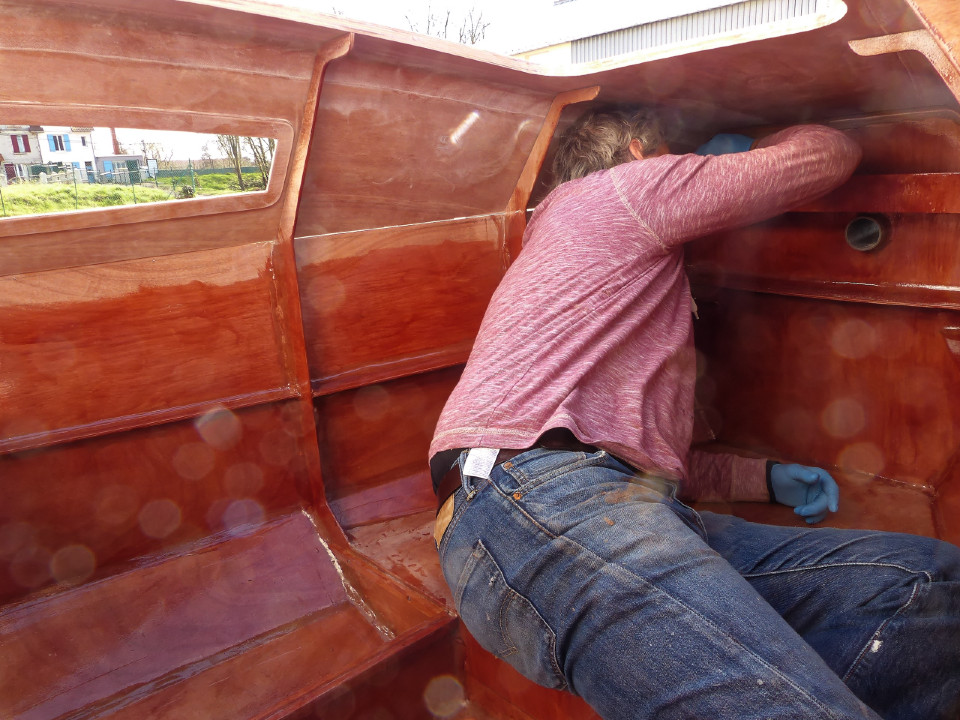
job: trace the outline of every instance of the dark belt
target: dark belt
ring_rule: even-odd
[[[557,428],[544,433],[532,447],[518,449],[500,449],[494,464],[499,465],[528,450],[538,448],[593,453],[599,449],[594,446],[585,444],[578,440],[570,431],[563,428]],[[438,511],[446,501],[462,484],[459,463],[455,463],[443,477],[437,487]]]

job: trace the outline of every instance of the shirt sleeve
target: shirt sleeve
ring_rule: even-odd
[[[765,220],[821,196],[848,180],[861,158],[861,150],[856,143],[841,132],[824,126],[805,125],[788,128],[758,141],[756,149],[748,152],[704,157],[693,154],[665,156],[626,163],[613,169],[611,175],[620,198],[634,217],[650,228],[666,249],[714,232]]]
[[[743,457],[727,453],[721,453],[691,448],[688,458],[688,471],[687,478],[681,486],[680,493],[683,499],[701,502],[766,502],[770,500],[766,480],[766,459]]]

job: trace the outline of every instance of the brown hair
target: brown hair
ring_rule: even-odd
[[[613,109],[590,110],[582,116],[561,135],[553,164],[554,187],[564,182],[583,177],[593,172],[609,168],[634,159],[629,150],[630,141],[635,138],[640,141],[644,156],[655,151],[665,142],[658,122],[651,112],[645,109]]]

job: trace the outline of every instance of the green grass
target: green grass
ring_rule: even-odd
[[[235,173],[228,171],[223,173],[207,174],[195,174],[196,196],[211,196],[237,193],[241,192]],[[173,177],[164,177],[157,180],[160,187],[173,189],[174,185],[178,188],[190,184],[190,176],[189,171],[183,171],[183,174]],[[245,192],[263,190],[261,177],[259,172],[243,172]]]
[[[129,205],[165,201],[171,199],[170,193],[164,189],[136,186],[134,201],[134,189],[128,186],[110,185],[62,184],[46,185],[30,183],[14,185],[1,188],[3,206],[0,210],[0,216],[14,216],[61,212],[80,209]]]
[[[188,170],[184,175],[172,178],[160,178],[135,187],[135,192],[130,186],[107,184],[102,185],[74,184],[19,184],[0,188],[3,201],[0,216],[15,216],[62,212],[70,210],[160,202],[177,198],[176,190],[191,183]],[[240,193],[236,175],[230,172],[211,174],[195,175],[197,197]],[[258,172],[244,172],[246,192],[262,190],[262,180]]]

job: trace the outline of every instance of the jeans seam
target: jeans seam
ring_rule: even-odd
[[[512,468],[504,471],[518,483],[516,491],[524,494],[568,472],[590,466],[604,459],[608,453],[604,451],[589,454],[579,451],[572,451],[581,456],[576,460],[553,469],[547,473],[531,476],[524,472],[523,463],[516,465]]]
[[[841,678],[845,684],[861,663],[868,651],[880,637],[883,632],[892,621],[909,607],[919,595],[921,584],[918,580],[914,585],[910,596],[906,602],[880,624],[864,645],[846,672]],[[930,578],[928,573],[924,572],[922,574],[926,575],[929,583]]]
[[[810,565],[800,567],[753,573],[741,573],[742,577],[747,578],[757,578],[778,575],[834,568],[852,567],[891,568],[899,570],[911,575],[925,575],[928,581],[932,580],[930,573],[924,570],[917,570],[913,569],[893,563],[871,562],[843,562],[839,563],[829,563]]]

